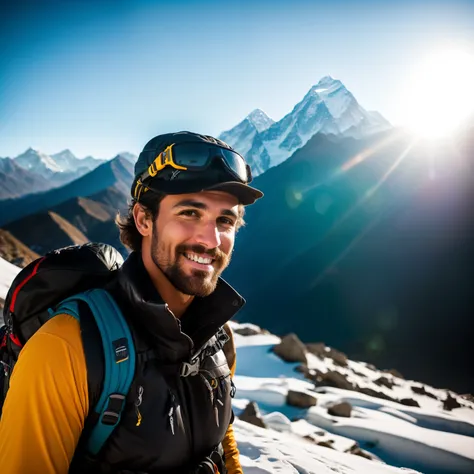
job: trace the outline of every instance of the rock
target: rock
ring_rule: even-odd
[[[335,364],[342,367],[347,367],[348,365],[348,359],[346,355],[346,354],[331,348],[329,352],[329,357],[332,358]]]
[[[282,339],[280,344],[274,346],[273,351],[282,359],[287,362],[301,362],[306,364],[307,361],[306,356],[306,350],[305,346],[301,341],[294,333],[290,333]]]
[[[317,398],[307,393],[289,390],[287,396],[287,401],[286,401],[288,405],[294,406],[302,408],[308,408],[317,404]]]
[[[367,394],[367,395],[386,400],[396,402],[399,401],[382,392],[377,391],[367,387],[360,387],[356,390],[362,393]]]
[[[377,369],[373,364],[367,363],[366,366],[368,369],[375,371],[377,371]]]
[[[332,444],[333,444],[333,440],[328,440],[326,441],[319,441],[315,443],[319,446],[327,447],[328,448],[335,449]]]
[[[418,402],[415,400],[411,398],[402,398],[404,399],[400,399],[399,402],[400,403],[406,406],[418,407],[420,406]]]
[[[294,370],[297,372],[301,373],[306,377],[304,378],[308,378],[311,376],[311,372],[307,365],[306,364],[303,364],[296,366]]]
[[[344,375],[336,371],[330,371],[326,373],[319,372],[316,376],[314,381],[317,386],[327,386],[349,390],[353,390],[354,388],[353,384],[348,381]]]
[[[261,416],[258,406],[255,402],[249,402],[244,410],[239,417],[240,419],[244,421],[263,428],[267,428],[265,423]]]
[[[340,402],[338,403],[334,403],[330,405],[328,405],[328,414],[329,414],[333,416],[344,417],[349,417],[351,416],[352,406],[350,403],[346,402]]]
[[[311,353],[322,359],[325,358],[331,358],[335,364],[343,367],[347,367],[348,363],[347,362],[347,356],[343,353],[334,349],[328,347],[323,343],[310,343],[306,345],[307,350]]]
[[[456,398],[452,397],[450,393],[448,393],[447,398],[444,400],[443,405],[443,409],[450,411],[453,409],[458,408],[462,406],[457,400]]]
[[[240,335],[245,336],[250,336],[255,335],[262,334],[262,331],[256,325],[255,327],[251,325],[235,328],[233,328],[233,332]]]
[[[356,371],[357,370],[352,369],[353,374],[363,378],[367,378],[367,376],[366,375]]]
[[[310,343],[305,345],[307,346],[306,347],[307,351],[316,356],[320,358],[328,357],[327,356],[325,343]]]
[[[316,369],[307,369],[307,370],[304,374],[305,378],[313,382],[318,386],[322,380],[324,373]]]
[[[380,386],[384,386],[390,389],[392,389],[394,385],[395,385],[393,381],[390,380],[386,377],[382,376],[375,380],[374,379],[374,383]]]
[[[398,378],[403,379],[404,379],[404,377],[398,370],[394,369],[388,369],[390,370],[385,370],[382,372],[388,373]]]
[[[429,397],[437,400],[438,398],[432,393],[426,390],[424,386],[419,387],[417,386],[411,386],[412,391],[417,394],[421,395],[425,395]]]
[[[370,460],[378,459],[377,457],[368,452],[361,449],[359,445],[356,442],[353,446],[344,452],[360,456]]]

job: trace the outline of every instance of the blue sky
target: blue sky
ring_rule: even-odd
[[[408,112],[399,108],[399,96],[403,80],[424,56],[447,44],[474,51],[474,2],[470,1],[323,1],[205,1],[96,1],[81,0],[28,2],[19,0],[1,15],[0,49],[2,53],[0,73],[0,156],[15,156],[31,146],[51,154],[68,147],[78,156],[92,155],[107,158],[125,150],[138,153],[148,139],[159,133],[186,129],[215,135],[235,125],[255,108],[260,108],[275,120],[282,118],[322,76],[329,75],[341,80],[367,110],[377,110],[393,123],[402,125]]]

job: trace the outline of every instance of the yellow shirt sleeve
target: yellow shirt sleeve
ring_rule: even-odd
[[[222,443],[225,455],[225,464],[229,474],[244,474],[240,463],[239,457],[240,455],[235,437],[233,430],[233,426],[229,424],[229,427],[223,440]],[[233,362],[230,368],[231,372],[231,376],[234,377],[236,368],[236,357],[234,357]],[[235,348],[233,340],[232,334],[230,331],[231,343],[235,355]]]
[[[69,315],[59,315],[43,325],[38,331],[25,345],[21,352],[12,375],[0,422],[0,470],[2,474],[66,474],[81,434],[89,408],[86,361],[83,349],[79,322]]]
[[[66,474],[81,434],[89,409],[86,362],[82,342],[79,322],[69,315],[59,315],[43,325],[22,350],[12,375],[0,422],[0,474]],[[223,446],[226,456],[226,464],[229,474],[243,474],[239,459],[239,453],[232,426],[230,424],[223,441]],[[234,377],[236,365],[235,360],[230,369]]]

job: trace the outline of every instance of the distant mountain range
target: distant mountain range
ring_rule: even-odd
[[[253,175],[257,176],[270,168],[283,162],[317,133],[351,136],[361,138],[391,128],[390,123],[377,112],[369,112],[365,110],[339,80],[327,76],[322,78],[288,114],[276,123],[266,115],[262,110],[256,109],[240,123],[230,130],[224,132],[218,137],[231,145],[245,157],[251,166]]]
[[[102,241],[112,244],[125,255],[128,253],[119,240],[119,235],[115,222],[117,212],[126,210],[133,174],[133,165],[121,155],[104,163],[73,182],[59,188],[19,198],[0,201],[0,225],[4,231],[38,254],[43,254],[56,248],[93,241]],[[28,263],[26,259],[19,259],[15,252],[9,251],[6,259],[21,265]]]
[[[81,159],[77,157],[68,149],[53,155],[48,155],[40,151],[29,148],[23,153],[14,158],[6,158],[0,159],[0,200],[16,198],[60,187],[77,179],[91,171],[108,160],[94,158],[90,156]],[[133,164],[137,156],[124,151],[120,156]]]
[[[414,142],[413,137],[394,129],[361,139],[340,136],[317,134],[287,160],[256,178],[254,184],[265,193],[265,197],[246,211],[246,225],[237,235],[234,259],[224,275],[248,301],[239,318],[268,328],[276,334],[295,332],[306,341],[317,337],[339,347],[352,355],[385,367],[395,366],[410,376],[416,375],[426,381],[467,391],[474,391],[474,361],[468,355],[474,336],[472,323],[474,267],[474,224],[472,209],[474,201],[474,127],[458,139],[455,151],[451,143],[431,149]]]
[[[125,195],[129,194],[131,184],[133,176],[133,165],[127,160],[120,155],[102,164],[89,173],[62,187],[41,193],[27,195],[21,198],[15,199],[0,200],[0,227],[15,220],[42,210],[49,210],[53,207],[70,199],[80,197],[87,197],[100,192],[109,187],[114,187]]]

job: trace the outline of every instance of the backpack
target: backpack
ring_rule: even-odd
[[[80,322],[82,331],[86,331],[90,323],[89,318],[81,318],[82,304],[87,305],[101,337],[103,353],[102,390],[93,410],[89,413],[86,445],[87,453],[93,456],[98,454],[120,420],[125,401],[134,377],[136,353],[130,329],[114,299],[104,288],[111,280],[124,261],[121,255],[112,245],[98,243],[89,243],[79,246],[72,246],[55,250],[32,262],[18,273],[7,294],[3,311],[5,325],[0,328],[0,403],[0,416],[9,385],[9,379],[22,347],[43,324],[58,314],[69,314]],[[183,362],[179,370],[182,377],[196,375],[203,359],[223,349],[230,368],[235,360],[235,350],[227,324],[217,332],[214,343],[197,351],[189,362]],[[232,382],[232,389],[235,394],[235,387]]]
[[[84,245],[67,247],[53,251],[36,260],[19,272],[8,291],[4,307],[4,325],[0,330],[0,414],[9,386],[10,377],[22,347],[35,332],[46,322],[58,314],[70,314],[82,324],[79,306],[82,302],[88,306],[99,331],[102,342],[104,359],[104,375],[101,394],[91,416],[97,420],[90,433],[87,443],[88,452],[93,455],[97,454],[119,422],[125,399],[133,379],[135,367],[135,351],[130,330],[120,310],[112,297],[103,287],[108,283],[123,262],[123,258],[116,249],[106,244],[89,243]]]

